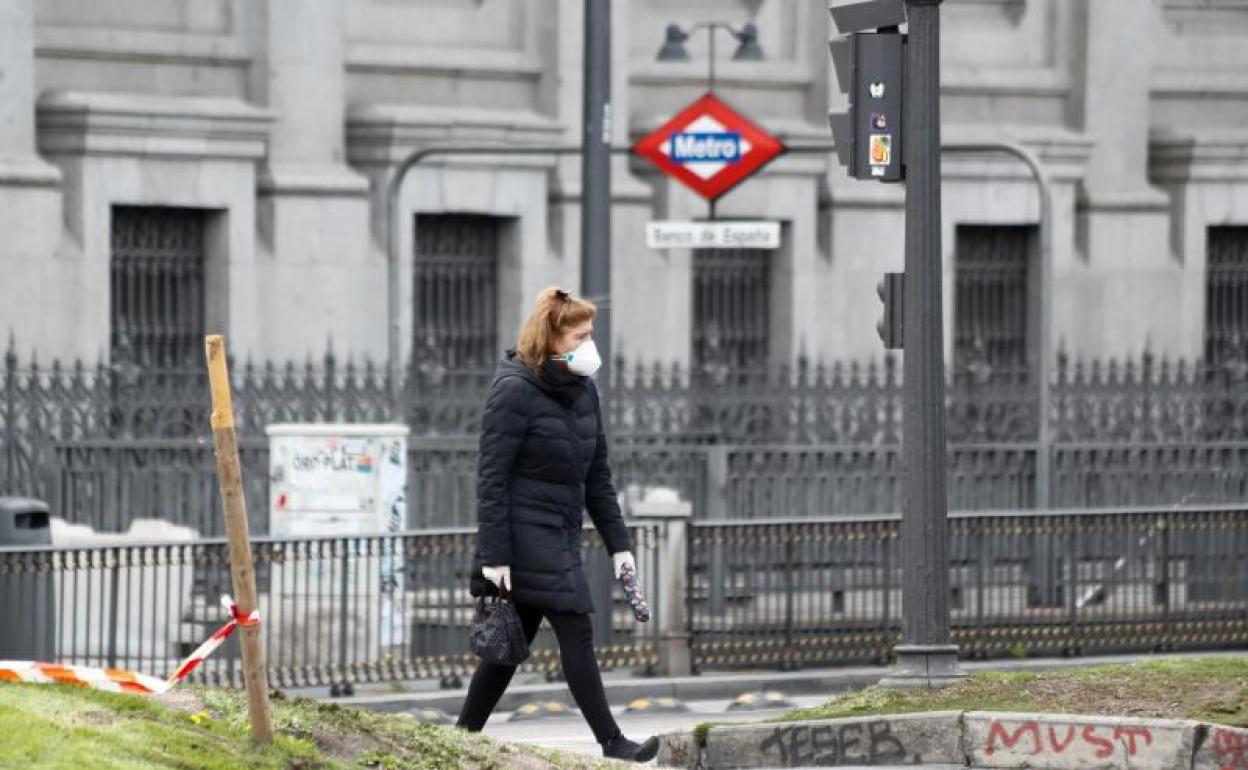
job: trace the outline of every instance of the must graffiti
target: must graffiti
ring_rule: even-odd
[[[1081,751],[1090,751],[1095,758],[1102,759],[1113,756],[1120,745],[1128,758],[1136,756],[1153,744],[1153,737],[1150,729],[1140,726],[1117,726],[1090,724],[1041,725],[1034,721],[1015,722],[1012,731],[1001,721],[993,720],[990,725],[984,752],[990,757],[999,750],[1014,750],[1033,755],[1047,754],[1060,755],[1072,748]]]

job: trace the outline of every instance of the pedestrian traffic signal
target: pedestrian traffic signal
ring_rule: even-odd
[[[829,50],[839,86],[849,99],[849,108],[847,113],[829,113],[829,122],[838,159],[853,178],[897,182],[904,178],[902,104],[904,36],[897,29],[905,20],[904,3],[900,0],[873,0],[866,2],[829,8],[835,25],[844,38],[830,41]]]
[[[877,330],[886,350],[902,349],[904,337],[904,303],[905,273],[890,272],[885,274],[877,286],[877,293],[883,305],[883,316],[877,324]]]

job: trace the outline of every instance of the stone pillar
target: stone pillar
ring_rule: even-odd
[[[0,308],[8,328],[0,328],[5,337],[12,331],[23,354],[33,348],[47,355],[66,355],[76,353],[55,336],[60,327],[50,309],[62,307],[60,289],[67,277],[60,274],[67,264],[55,259],[61,232],[60,172],[37,156],[35,136],[36,87],[34,73],[34,0],[10,0],[0,4],[0,106],[0,181],[0,255]]]
[[[666,676],[686,676],[692,673],[690,646],[689,621],[686,610],[687,580],[687,553],[692,515],[691,502],[680,500],[673,490],[653,488],[629,506],[631,517],[636,523],[657,525],[659,529],[658,557],[659,571],[659,583],[651,593],[658,598],[657,615],[650,621],[656,623],[659,643],[659,662],[656,673]],[[644,559],[638,567],[644,568]]]
[[[35,112],[33,0],[11,0],[0,6],[0,70],[5,74],[0,80],[0,101],[6,108],[0,115],[0,153],[6,156],[32,156],[35,148]]]
[[[1171,256],[1166,196],[1148,185],[1147,174],[1153,27],[1158,5],[1127,0],[1106,0],[1082,4],[1077,27],[1083,36],[1079,66],[1075,72],[1072,111],[1075,121],[1093,144],[1077,205],[1076,242],[1086,274],[1072,283],[1079,312],[1060,320],[1054,338],[1067,340],[1073,354],[1092,356],[1137,354],[1149,343],[1158,353],[1187,354],[1180,329],[1166,319],[1178,316],[1178,298],[1172,288],[1181,277],[1178,262]]]
[[[272,289],[258,308],[256,322],[266,327],[270,356],[301,356],[306,352],[322,352],[331,338],[337,351],[367,353],[379,361],[385,353],[384,301],[361,303],[359,297],[384,297],[385,262],[369,235],[368,182],[345,165],[345,38],[347,4],[342,0],[262,0],[254,5],[254,58],[250,74],[251,98],[275,113],[267,159],[260,173],[257,225],[269,260],[263,279]],[[300,318],[299,324],[287,323],[289,318]]]
[[[1089,191],[1139,191],[1146,186],[1146,167],[1148,148],[1152,27],[1154,22],[1151,4],[1127,0],[1104,0],[1083,5],[1085,21],[1080,24],[1084,37],[1082,78],[1076,107],[1084,130],[1108,151],[1094,152],[1090,159],[1085,184]]]
[[[343,0],[263,0],[259,5],[261,35],[252,72],[253,96],[275,112],[269,156],[270,166],[295,166],[332,167],[344,161],[345,52],[344,28],[347,22]]]

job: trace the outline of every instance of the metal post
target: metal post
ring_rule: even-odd
[[[709,43],[708,72],[707,93],[713,93],[715,89],[715,57],[716,53],[715,40],[716,32],[718,25],[714,23],[707,24]],[[708,201],[708,220],[713,221],[716,219],[716,198],[710,198]]]
[[[4,375],[3,379],[4,389],[5,434],[4,447],[4,474],[0,479],[0,492],[18,494],[17,449],[16,407],[17,393],[17,356],[13,334],[10,330],[9,343],[4,356]]]
[[[715,44],[715,33],[719,25],[712,23],[707,25],[709,41],[708,76],[708,84],[707,89],[708,93],[713,93],[715,89],[715,55],[716,51]]]
[[[907,0],[908,42],[906,46],[904,103],[906,188],[905,209],[905,270],[908,278],[905,302],[903,459],[905,471],[903,513],[900,536],[904,567],[902,599],[902,643],[895,648],[898,659],[897,669],[881,683],[890,686],[940,686],[958,679],[957,647],[949,642],[949,533],[946,490],[945,393],[943,353],[939,90],[939,0]]]
[[[331,695],[350,695],[346,690],[350,686],[351,676],[349,672],[348,649],[348,624],[350,616],[349,579],[350,561],[349,557],[350,541],[346,539],[338,540],[336,545],[342,549],[340,561],[339,630],[339,681],[331,683]],[[330,547],[335,547],[331,542]]]
[[[107,658],[107,664],[109,668],[116,668],[119,625],[119,578],[123,549],[117,548],[105,552],[105,562],[111,561],[109,575],[109,613],[108,630],[109,636]]]
[[[596,381],[604,413],[609,409],[612,361],[610,216],[611,212],[611,0],[585,0],[583,111],[584,132],[582,141],[581,295],[600,301],[594,336],[606,369],[605,374]]]

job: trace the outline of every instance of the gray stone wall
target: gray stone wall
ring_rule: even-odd
[[[210,208],[210,323],[228,334],[236,352],[263,357],[301,357],[333,340],[336,351],[385,357],[384,189],[396,164],[411,150],[441,142],[577,143],[580,130],[581,2],[575,0],[266,0],[6,0],[0,14],[0,312],[0,328],[43,355],[94,357],[108,349],[109,207],[118,203]],[[943,6],[943,118],[946,139],[999,138],[1020,141],[1040,156],[1055,184],[1053,342],[1084,355],[1135,354],[1146,344],[1163,353],[1195,357],[1202,345],[1206,233],[1210,224],[1248,224],[1248,7],[1188,0],[946,0]],[[720,201],[722,216],[775,218],[784,223],[785,245],[774,255],[772,333],[775,359],[878,357],[876,281],[902,264],[902,188],[853,182],[826,156],[785,157]],[[707,35],[689,40],[690,63],[658,63],[654,59],[666,23],[756,20],[765,62],[732,62],[733,42],[721,34],[717,51],[718,94],[790,143],[827,142],[825,111],[844,102],[826,60],[830,25],[824,0],[614,0],[614,140],[626,145],[705,90]],[[540,286],[579,283],[578,160],[444,158],[412,173],[401,196],[400,215],[406,224],[419,212],[475,212],[507,217],[498,318],[505,341]],[[692,254],[652,251],[643,244],[646,221],[704,217],[705,202],[641,162],[619,157],[614,168],[614,268],[617,350],[649,359],[687,360],[690,354]],[[1016,162],[986,156],[949,158],[944,166],[946,328],[951,328],[957,225],[1035,223],[1038,195]],[[411,259],[400,270],[404,352],[411,331]],[[412,227],[402,226],[401,253],[411,255]]]

